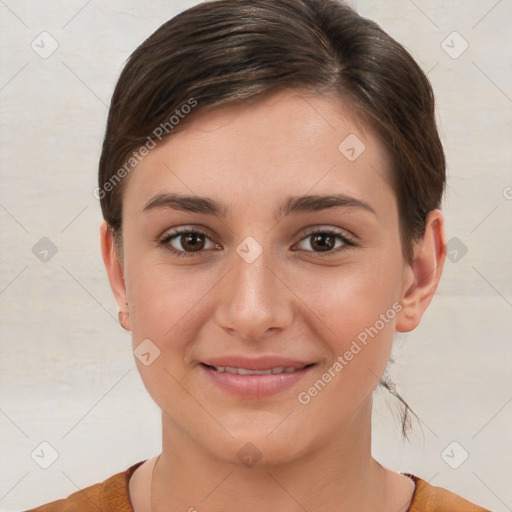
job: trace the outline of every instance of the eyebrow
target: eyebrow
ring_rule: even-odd
[[[303,214],[315,212],[332,208],[358,208],[376,214],[375,210],[365,201],[342,194],[332,194],[330,195],[317,195],[295,196],[288,197],[273,213],[275,219],[292,214]],[[143,211],[147,211],[159,208],[169,208],[175,210],[216,216],[225,218],[229,212],[229,207],[222,203],[207,197],[191,196],[183,195],[172,193],[160,193],[151,198],[146,204]]]

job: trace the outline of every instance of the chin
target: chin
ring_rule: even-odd
[[[301,451],[293,441],[289,440],[287,442],[275,441],[271,441],[263,436],[259,438],[248,436],[243,439],[240,438],[231,440],[222,450],[218,444],[211,448],[216,451],[212,454],[220,460],[238,467],[250,469],[254,468],[263,469],[268,469],[290,463],[301,457]]]
[[[308,447],[312,447],[315,441],[304,437],[304,429],[301,434],[294,431],[290,424],[287,429],[285,425],[287,418],[279,425],[287,415],[283,415],[278,422],[273,416],[273,421],[245,423],[245,428],[228,429],[232,436],[211,437],[211,434],[203,438],[205,449],[218,459],[237,466],[249,468],[269,468],[284,464],[290,463],[308,453]]]

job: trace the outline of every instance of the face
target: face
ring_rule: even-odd
[[[185,434],[215,457],[240,463],[236,454],[250,441],[269,464],[291,460],[340,438],[340,432],[368,430],[371,395],[387,365],[404,294],[411,284],[411,270],[402,257],[396,196],[389,184],[389,160],[379,140],[350,114],[349,110],[333,98],[289,91],[275,94],[250,105],[227,107],[199,116],[148,154],[132,172],[123,193],[123,268],[126,299],[117,293],[120,304],[127,302],[135,352],[143,341],[146,362],[136,359],[144,384],[163,412],[164,428]]]

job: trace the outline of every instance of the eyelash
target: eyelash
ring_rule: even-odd
[[[342,242],[343,246],[337,248],[324,253],[315,251],[303,250],[303,252],[311,253],[312,257],[318,257],[323,258],[338,254],[343,251],[356,247],[358,244],[350,236],[331,229],[320,228],[316,228],[302,237],[299,243],[316,234],[324,234],[334,236],[338,240]],[[207,234],[200,230],[189,228],[183,228],[167,234],[159,243],[163,247],[177,257],[195,257],[201,255],[205,250],[194,252],[179,251],[173,248],[170,244],[171,240],[187,234],[197,234],[205,237],[210,238]]]

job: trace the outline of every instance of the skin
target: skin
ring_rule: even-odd
[[[123,251],[118,255],[106,223],[101,226],[102,252],[110,283],[120,310],[128,313],[124,326],[132,331],[134,348],[149,337],[161,353],[148,367],[135,359],[145,386],[162,411],[162,451],[155,472],[150,496],[154,457],[143,464],[130,480],[130,493],[135,512],[196,509],[211,512],[236,508],[248,512],[265,510],[304,511],[405,511],[413,496],[413,481],[380,465],[371,455],[371,417],[372,393],[384,372],[389,359],[394,333],[414,330],[437,289],[446,254],[443,216],[438,209],[429,213],[424,237],[414,245],[414,263],[408,264],[403,257],[400,243],[397,201],[389,182],[389,158],[378,138],[359,121],[344,104],[332,97],[283,91],[248,105],[223,107],[197,117],[146,156],[128,178],[123,194]],[[264,399],[241,400],[210,384],[198,367],[199,361],[228,354],[276,354],[316,363],[312,373],[291,389]],[[358,335],[396,304],[402,309],[306,406],[298,402],[298,393],[306,390],[346,352]],[[289,196],[341,193],[368,203],[375,213],[356,207],[337,207],[273,219],[273,211]],[[157,194],[170,192],[211,198],[226,204],[230,212],[224,217],[179,211],[164,207],[143,211],[146,204]],[[173,248],[196,256],[176,257],[157,242],[167,233],[182,226],[206,233],[202,252],[193,253],[182,236],[172,239]],[[315,227],[327,228],[349,236],[358,244],[352,248],[337,240],[327,256],[309,235]],[[367,148],[355,161],[349,161],[337,147],[350,134],[356,134]],[[256,239],[264,252],[249,264],[235,250],[248,235]],[[262,456],[254,467],[245,466],[236,453],[250,441]]]

